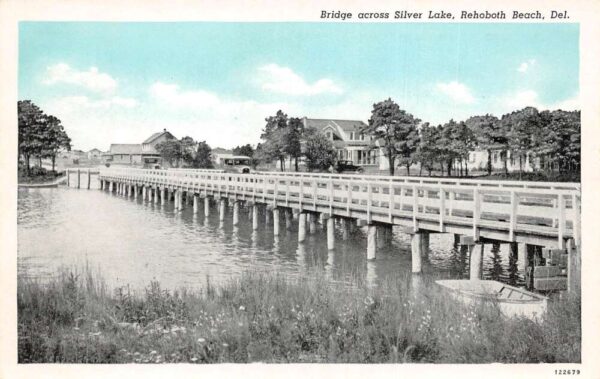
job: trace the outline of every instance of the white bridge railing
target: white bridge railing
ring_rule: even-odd
[[[506,232],[508,241],[514,241],[517,233],[533,234],[556,238],[560,248],[564,247],[565,238],[572,237],[580,241],[580,206],[581,202],[580,183],[523,182],[413,177],[395,177],[356,175],[341,175],[277,172],[255,172],[251,174],[226,173],[220,170],[163,170],[120,168],[101,168],[99,179],[113,181],[125,181],[131,184],[156,186],[227,197],[231,196],[281,206],[287,206],[304,210],[324,211],[335,215],[366,219],[368,222],[413,223],[415,230],[423,223],[443,233],[448,225],[468,226],[478,238],[481,227]]]

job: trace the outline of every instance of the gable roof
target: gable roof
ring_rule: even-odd
[[[142,145],[140,144],[111,144],[109,152],[111,153],[109,154],[141,154],[142,152]]]
[[[161,132],[158,132],[153,134],[144,141],[143,140],[142,144],[147,144],[151,143],[160,137],[166,134],[170,135],[173,138],[175,138],[172,134],[165,129]]]
[[[337,127],[345,132],[358,131],[362,128],[367,126],[363,121],[357,120],[349,120],[327,119],[313,119],[304,117],[306,118],[303,119],[305,127],[314,127],[319,130],[323,130],[326,126],[331,125]]]

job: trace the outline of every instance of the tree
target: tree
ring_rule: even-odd
[[[560,110],[555,111],[544,111],[539,113],[541,124],[538,135],[534,137],[534,152],[535,156],[557,165],[560,173],[580,167],[580,148],[581,144],[580,111],[569,112]]]
[[[40,156],[44,147],[43,132],[47,118],[40,108],[35,105],[32,101],[28,100],[18,101],[18,149],[19,155],[23,157],[26,170],[26,175],[30,175],[30,158],[33,156]]]
[[[398,105],[389,98],[387,100],[374,104],[371,117],[368,125],[360,131],[373,137],[372,140],[378,142],[389,162],[389,171],[390,175],[394,175],[396,159],[401,158],[403,163],[410,166],[411,158],[416,151],[418,143],[418,137],[417,126],[420,121],[405,111],[400,109]]]
[[[265,127],[261,136],[261,138],[264,142],[261,149],[261,153],[267,161],[275,160],[279,161],[281,171],[284,171],[285,161],[285,144],[284,140],[285,134],[285,129],[287,128],[288,118],[286,114],[279,110],[275,116],[271,116],[265,119],[266,123]]]
[[[327,169],[335,163],[336,152],[332,142],[315,128],[310,127],[304,130],[304,151],[303,153],[306,159],[306,164],[308,171],[319,170],[323,170]]]
[[[516,156],[519,160],[520,178],[523,170],[523,165],[529,152],[532,151],[536,144],[536,136],[540,135],[541,120],[537,109],[532,107],[527,107],[521,110],[513,112],[502,117],[501,121],[504,125],[505,131],[507,131],[508,142],[512,157]]]
[[[70,151],[71,148],[70,139],[64,130],[60,120],[53,116],[48,116],[46,120],[46,127],[44,133],[43,132],[44,147],[40,154],[40,157],[51,158],[52,162],[52,171],[55,171],[55,166],[56,156],[61,149],[64,149]]]
[[[437,128],[426,123],[420,129],[420,141],[414,159],[420,163],[421,173],[423,168],[427,170],[430,176],[436,162],[438,162],[439,154],[439,149],[437,144],[439,137],[439,132]]]
[[[193,160],[193,168],[213,168],[213,163],[211,154],[212,150],[210,146],[204,141],[200,141],[197,145],[197,148],[195,156]]]
[[[179,160],[183,157],[182,151],[182,147],[181,142],[175,139],[171,139],[160,143],[155,146],[156,150],[160,153],[162,158],[168,162],[170,166],[175,167],[179,167]]]
[[[179,142],[180,142],[181,152],[181,159],[186,165],[193,166],[195,163],[195,159],[197,144],[192,137],[187,136],[182,138]]]
[[[302,155],[301,146],[301,138],[303,133],[304,127],[301,119],[297,118],[290,118],[284,132],[283,137],[283,150],[289,157],[294,159],[295,171],[298,172],[298,158]]]
[[[507,138],[501,127],[500,122],[497,117],[487,114],[483,116],[475,116],[471,117],[465,121],[466,126],[470,129],[474,136],[478,147],[487,151],[487,161],[486,168],[489,176],[492,172],[492,149],[499,148],[506,152],[507,148]]]

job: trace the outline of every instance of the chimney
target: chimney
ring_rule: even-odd
[[[167,131],[165,127],[163,130],[163,132],[166,132]]]

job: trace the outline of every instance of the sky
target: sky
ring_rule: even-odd
[[[354,119],[368,122],[374,103],[390,98],[423,122],[438,124],[488,113],[498,116],[528,106],[544,109],[579,110],[579,24],[441,23],[237,23],[188,22],[170,23],[21,22],[19,26],[19,100],[30,99],[46,112],[59,118],[72,140],[73,148],[85,150],[96,148],[107,151],[111,143],[140,143],[154,132],[167,129],[178,138],[186,136],[209,143],[213,148],[257,143],[266,118],[281,109],[291,117]]]

